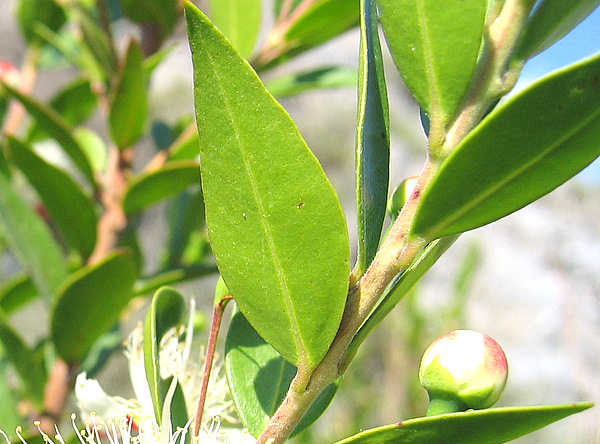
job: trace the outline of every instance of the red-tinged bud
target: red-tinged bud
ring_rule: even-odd
[[[419,373],[420,383],[429,391],[430,401],[428,416],[472,409],[481,409],[490,407],[497,402],[505,386],[508,373],[508,367],[506,357],[503,351],[496,341],[487,335],[473,331],[465,330],[457,330],[442,336],[429,346],[423,356]]]

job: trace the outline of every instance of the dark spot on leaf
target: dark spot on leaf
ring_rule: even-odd
[[[301,199],[300,202],[295,206],[299,209],[302,209],[304,205],[304,203]]]

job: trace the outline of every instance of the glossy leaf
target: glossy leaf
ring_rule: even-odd
[[[63,235],[66,241],[85,258],[90,256],[95,246],[97,218],[93,200],[83,192],[81,187],[65,172],[47,162],[36,154],[30,147],[14,138],[8,138],[8,145],[12,159],[25,175],[40,197],[51,218]]]
[[[36,119],[37,123],[44,131],[58,142],[66,153],[89,181],[94,184],[94,176],[89,161],[82,148],[72,134],[72,130],[57,112],[35,100],[31,97],[23,94],[15,89],[3,83],[3,87],[16,99],[22,103],[22,104],[32,117]]]
[[[34,299],[38,296],[38,292],[31,278],[28,274],[20,274],[4,281],[0,287],[0,310],[9,315]]]
[[[231,393],[236,406],[236,410],[243,424],[253,436],[258,437],[265,427],[283,399],[296,372],[296,368],[285,360],[281,355],[260,337],[240,312],[236,310],[229,328],[226,344],[225,357],[226,372]],[[316,420],[328,406],[338,387],[337,381],[326,388],[312,406],[293,432],[292,436],[306,428]]]
[[[70,363],[80,363],[98,338],[112,328],[119,318],[120,314],[127,306],[133,295],[132,288],[136,275],[134,265],[130,255],[122,251],[116,251],[98,264],[85,267],[72,274],[57,292],[56,302],[53,308],[51,319],[51,335],[57,352],[62,359]]]
[[[262,0],[211,0],[210,5],[211,17],[214,23],[223,33],[242,56],[248,58],[254,50],[261,26],[262,4]]]
[[[135,40],[131,40],[129,45],[124,63],[120,67],[111,94],[109,122],[112,138],[118,148],[123,149],[129,147],[142,136],[148,112],[148,106],[146,72],[143,66],[143,55],[141,47]]]
[[[570,415],[590,408],[594,404],[582,402],[571,404],[543,406],[497,408],[478,410],[412,419],[396,424],[381,427],[365,431],[336,443],[337,444],[395,444],[399,443],[408,444],[448,444],[452,443],[471,444],[497,444],[509,441],[534,431]]]
[[[481,44],[487,7],[487,0],[468,0],[447,2],[441,8],[438,0],[378,0],[382,24],[390,51],[406,85],[419,104],[427,113],[430,119],[438,124],[445,124],[453,116],[465,94],[473,75]]]
[[[160,169],[149,173],[145,173],[137,177],[129,186],[125,194],[123,201],[123,207],[125,212],[129,214],[142,210],[182,191],[191,185],[200,183],[199,163],[195,161],[174,161],[167,164]]]
[[[39,409],[43,404],[46,377],[43,359],[27,345],[23,339],[10,324],[4,313],[0,311],[0,341],[5,351],[7,357],[13,365],[25,387],[29,400],[30,398]]]
[[[358,232],[358,253],[356,269],[359,276],[364,273],[377,253],[386,212],[386,203],[388,190],[390,150],[389,145],[389,116],[387,95],[380,44],[378,34],[376,7],[374,0],[361,0],[361,35],[357,140],[356,153],[356,180]]]
[[[150,309],[147,314],[144,326],[144,362],[147,382],[148,382],[154,408],[155,416],[159,426],[164,418],[162,417],[163,407],[172,380],[163,380],[160,375],[160,363],[159,358],[160,342],[164,335],[169,329],[179,326],[184,322],[185,302],[181,294],[171,287],[162,287],[154,295]],[[183,427],[187,421],[187,413],[185,409],[185,400],[179,387],[171,405],[172,425]]]
[[[31,274],[34,283],[41,295],[50,300],[57,288],[68,275],[67,265],[60,249],[48,227],[41,219],[23,200],[21,196],[17,193],[11,180],[0,170],[0,224],[4,229],[4,236],[11,250],[18,260]]]
[[[349,270],[349,244],[345,221],[337,196],[317,160],[308,148],[288,114],[266,90],[251,67],[239,56],[222,35],[196,7],[187,2],[186,11],[194,66],[196,119],[200,138],[202,182],[210,240],[221,274],[244,314],[259,334],[294,365],[313,368],[324,356],[338,328],[346,298]]]
[[[498,107],[484,119],[480,125],[466,137],[445,161],[423,196],[415,217],[413,233],[431,239],[477,228],[512,213],[551,191],[576,174],[600,155],[600,54],[591,58],[551,74]]]
[[[357,71],[353,68],[342,66],[333,66],[318,69],[306,72],[290,74],[281,76],[269,81],[266,85],[268,90],[276,97],[280,98],[298,94],[315,89],[337,88],[344,87],[356,87],[357,83]]]
[[[527,22],[523,34],[520,39],[520,43],[513,58],[524,61],[542,52],[566,35],[598,7],[600,0],[543,0],[535,7]]]
[[[81,78],[71,83],[57,94],[50,102],[50,107],[58,113],[69,126],[74,126],[78,125],[86,120],[96,108],[97,102],[97,95],[92,91],[90,82],[86,79]],[[39,140],[46,136],[44,130],[36,123],[29,131],[27,141],[31,142]]]

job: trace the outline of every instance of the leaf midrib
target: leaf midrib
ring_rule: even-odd
[[[279,259],[270,226],[262,215],[265,214],[265,208],[258,192],[257,184],[251,168],[248,162],[244,144],[240,135],[238,125],[231,108],[229,100],[223,88],[223,82],[221,77],[215,67],[215,62],[209,53],[206,50],[207,54],[206,60],[210,61],[211,68],[216,79],[220,93],[222,99],[230,119],[232,128],[238,143],[238,148],[241,153],[246,172],[252,187],[252,192],[255,198],[259,212],[259,219],[263,228],[273,262],[277,271],[277,276],[283,296],[284,303],[287,309],[286,313],[290,322],[293,331],[301,332],[298,320],[295,314],[294,308],[291,300],[291,296],[286,277]],[[300,367],[302,363],[308,362],[306,350],[300,334],[292,334],[298,359],[297,366]]]

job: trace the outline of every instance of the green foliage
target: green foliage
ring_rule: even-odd
[[[211,0],[210,5],[211,17],[216,26],[221,30],[242,57],[248,58],[252,55],[260,30],[262,14],[262,0],[246,0],[242,1],[232,0]]]
[[[546,194],[576,174],[600,155],[598,140],[600,133],[600,91],[598,80],[600,76],[600,55],[554,73],[540,80],[496,109],[458,146],[445,162],[422,199],[414,224],[413,232],[431,239],[470,230],[510,214]],[[533,131],[521,131],[524,126]]]
[[[186,4],[186,14],[194,64],[195,81],[207,86],[195,90],[198,132],[200,137],[202,181],[206,210],[206,219],[212,246],[222,276],[246,317],[256,330],[291,363],[301,367],[314,367],[325,354],[338,328],[344,306],[349,264],[349,247],[345,221],[336,195],[317,160],[309,150],[289,116],[267,91],[249,65],[238,55],[221,34],[196,7]]]
[[[497,408],[482,410],[471,410],[464,412],[408,420],[401,423],[365,431],[347,439],[338,442],[335,444],[391,444],[400,442],[410,444],[447,444],[460,442],[466,444],[494,444],[506,442],[527,434],[572,414],[591,408],[591,403],[565,404],[564,405]]]

